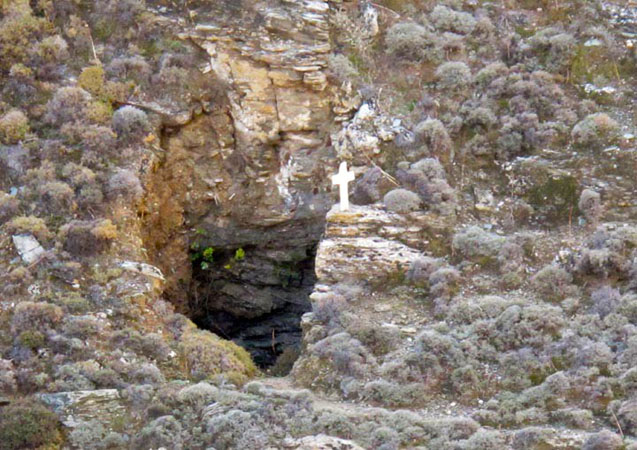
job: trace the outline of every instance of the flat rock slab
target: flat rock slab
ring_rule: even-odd
[[[163,281],[165,281],[164,275],[162,273],[157,267],[144,263],[137,262],[131,261],[123,261],[119,264],[121,268],[126,270],[138,273]]]
[[[77,427],[81,422],[85,422],[96,419],[99,423],[107,425],[112,423],[114,419],[122,416],[127,411],[117,389],[101,389],[99,390],[71,391],[40,395],[41,400],[52,408],[60,417],[63,424],[68,427],[72,428]]]
[[[315,436],[309,436],[299,439],[284,441],[282,447],[286,449],[303,450],[363,450],[363,448],[351,440],[347,440],[335,437],[320,434]]]
[[[39,260],[46,251],[32,235],[26,234],[21,234],[12,236],[14,246],[25,263],[31,264]]]

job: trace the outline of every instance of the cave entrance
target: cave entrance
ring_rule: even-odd
[[[300,324],[302,314],[311,310],[310,296],[316,280],[314,268],[317,243],[301,246],[293,246],[279,242],[274,245],[259,246],[251,245],[218,248],[206,243],[205,239],[194,238],[190,246],[190,257],[192,264],[192,282],[189,301],[190,318],[199,327],[208,330],[245,348],[251,355],[256,364],[263,369],[272,368],[273,374],[284,375],[290,368],[299,351],[302,335]]]

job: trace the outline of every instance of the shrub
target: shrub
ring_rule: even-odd
[[[375,323],[362,321],[347,328],[353,337],[357,339],[376,356],[382,356],[396,349],[401,341],[399,332],[396,328],[379,326]]]
[[[354,187],[351,198],[353,203],[360,205],[375,203],[381,201],[386,192],[394,188],[395,185],[391,183],[379,167],[372,167],[366,171],[364,175],[357,180]]]
[[[97,420],[91,420],[87,422],[81,420],[69,435],[70,442],[78,448],[89,450],[100,450],[104,448],[109,448],[103,446],[103,440],[106,434],[106,430],[102,424]]]
[[[324,363],[332,366],[335,372],[329,375],[334,377],[332,381],[336,383],[343,375],[353,376],[357,378],[361,377],[367,372],[366,365],[375,365],[375,359],[367,349],[363,346],[361,342],[353,338],[348,332],[342,332],[333,334],[315,344],[311,350],[311,354],[320,358]]]
[[[64,250],[74,255],[87,256],[91,256],[106,250],[117,236],[117,230],[110,220],[83,221],[74,220],[60,228],[60,237]]]
[[[2,18],[0,21],[0,70],[7,70],[16,63],[27,63],[30,58],[34,57],[37,49],[34,43],[38,42],[43,35],[51,29],[51,25],[45,18],[35,17],[32,12],[29,2],[25,0],[16,0],[14,1],[5,1],[0,4],[2,8]]]
[[[507,74],[508,70],[507,66],[501,62],[494,62],[484,67],[475,74],[474,78],[474,82],[480,87],[485,88],[491,84],[494,80]]]
[[[92,380],[99,371],[101,366],[93,360],[88,360],[79,362],[60,365],[56,367],[55,374],[55,381],[52,387],[53,390],[62,391],[85,390],[91,390],[96,388]]]
[[[341,54],[330,54],[328,58],[328,67],[330,75],[332,76],[341,83],[348,82],[354,82],[359,75],[357,69],[345,55]]]
[[[73,87],[62,87],[56,91],[52,99],[47,103],[45,119],[48,124],[59,126],[77,121],[82,121],[86,116],[86,110],[89,104],[91,97],[89,93],[82,89]]]
[[[61,62],[69,57],[68,45],[62,36],[58,35],[50,36],[45,38],[39,43],[38,50],[38,54],[45,62],[56,63]]]
[[[39,185],[37,190],[40,197],[40,202],[48,212],[52,213],[71,210],[74,205],[74,190],[67,184],[60,181],[51,181]]]
[[[525,346],[536,347],[540,348],[558,338],[565,322],[561,308],[547,305],[531,305],[523,308],[517,305],[511,305],[496,320],[495,326],[499,332],[493,337],[493,342],[499,349],[510,349]]]
[[[572,59],[575,53],[577,42],[573,36],[567,33],[561,33],[551,37],[548,42],[549,48],[549,53],[547,57],[546,64],[547,70],[552,71],[561,72],[568,68],[571,64]]]
[[[256,374],[257,370],[248,353],[242,348],[231,342],[222,340],[216,336],[208,332],[197,330],[189,330],[180,338],[179,349],[184,356],[188,371],[194,379],[204,379],[216,374],[234,372],[250,378]]]
[[[463,323],[470,324],[479,320],[490,319],[496,318],[507,308],[511,305],[511,302],[501,297],[493,295],[486,295],[488,296],[470,297],[458,296],[452,300],[447,317],[448,320],[452,320],[457,323]]]
[[[90,207],[97,208],[102,204],[104,198],[103,194],[99,185],[95,184],[91,184],[81,188],[77,196],[78,204],[82,207],[86,208]]]
[[[137,175],[129,169],[121,169],[114,173],[110,178],[108,182],[107,192],[109,196],[114,199],[120,196],[126,199],[138,200],[143,195],[143,189],[140,181]]]
[[[498,123],[498,120],[494,113],[491,109],[484,107],[477,107],[473,105],[465,103],[462,108],[461,112],[465,115],[465,120],[464,124],[471,127],[479,126],[486,130],[490,129]]]
[[[327,294],[316,296],[313,295],[313,302],[312,306],[314,319],[324,324],[329,328],[333,328],[341,326],[340,321],[341,312],[346,308],[347,302],[343,296],[332,293],[327,293]]]
[[[516,272],[523,268],[524,250],[522,246],[514,242],[507,241],[503,244],[498,254],[498,262],[500,266],[500,271],[504,274]]]
[[[300,354],[300,348],[297,346],[287,346],[283,351],[277,358],[273,366],[269,369],[268,373],[273,376],[278,376],[280,377],[285,376],[291,371],[295,361],[297,360]]]
[[[100,155],[111,155],[117,147],[116,144],[116,136],[112,129],[108,127],[95,125],[90,125],[88,126],[83,126],[77,130],[80,132],[74,136],[77,142],[87,149]]]
[[[182,426],[176,418],[170,415],[157,418],[143,428],[134,438],[132,446],[134,449],[145,450],[151,448],[160,448],[183,449],[184,441],[182,434]]]
[[[617,312],[626,318],[630,322],[633,324],[637,324],[637,296],[633,293],[628,293],[621,297],[621,302],[617,310]]]
[[[103,125],[109,123],[112,119],[113,112],[111,104],[107,101],[95,101],[90,103],[88,107],[86,112],[87,118],[91,122]]]
[[[594,434],[587,439],[582,448],[582,450],[619,450],[624,448],[623,439],[618,435],[608,430],[603,430]]]
[[[387,427],[380,427],[375,430],[372,436],[372,444],[374,449],[381,450],[399,450],[400,438],[399,433],[391,428]]]
[[[576,293],[576,287],[571,284],[573,280],[572,275],[562,268],[555,264],[551,264],[544,267],[540,270],[532,277],[531,282],[533,289],[541,295],[546,301],[559,301],[567,297]]]
[[[388,211],[399,213],[406,213],[420,209],[421,203],[421,199],[417,194],[405,189],[394,189],[385,195],[383,201]]]
[[[434,158],[424,158],[415,163],[411,165],[411,169],[421,172],[428,181],[437,180],[442,180],[446,179],[446,174],[445,170],[438,159]]]
[[[633,435],[637,434],[637,400],[631,399],[620,404],[616,413],[618,419],[622,429],[624,433],[629,433],[627,434]],[[610,407],[612,408],[613,404],[611,403]]]
[[[200,410],[204,407],[215,402],[219,396],[219,389],[216,387],[204,382],[201,382],[196,384],[188,386],[179,391],[177,398],[179,402],[196,411]]]
[[[444,89],[456,90],[460,90],[466,87],[471,82],[471,72],[468,66],[463,62],[452,61],[454,62],[447,62],[440,65],[435,71],[435,75],[438,82],[438,86]]]
[[[0,118],[0,142],[11,145],[12,144],[16,144],[24,139],[29,130],[29,126],[28,119],[22,111],[18,110],[11,110]]]
[[[596,224],[599,220],[602,213],[601,198],[598,193],[590,189],[584,189],[581,194],[579,199],[578,206],[579,210],[583,213],[589,223]]]
[[[34,330],[22,331],[18,336],[18,342],[23,346],[31,349],[32,350],[36,350],[43,347],[46,343],[46,338],[43,333]]]
[[[1,225],[17,214],[19,207],[19,201],[15,197],[0,191],[0,225]]]
[[[575,354],[575,364],[580,367],[596,367],[602,370],[607,370],[612,362],[614,355],[610,348],[603,342],[595,342],[585,339],[579,344]]]
[[[95,182],[96,176],[94,172],[90,169],[80,165],[70,162],[65,165],[62,170],[62,175],[73,187],[78,188],[86,184],[90,184]]]
[[[121,80],[133,79],[138,85],[143,85],[148,83],[152,74],[152,69],[142,56],[132,56],[130,57],[122,57],[113,59],[107,68],[107,72],[111,75]]]
[[[555,431],[547,428],[533,427],[528,427],[516,432],[513,438],[512,447],[516,450],[526,450],[531,449],[538,450],[544,448],[550,448],[554,439]]]
[[[268,437],[266,432],[267,428],[272,428],[271,424],[267,427],[262,423],[257,423],[257,417],[253,417],[250,413],[235,409],[233,409],[227,412],[213,416],[207,421],[206,430],[211,436],[215,448],[224,449],[239,449],[254,450],[268,447]]]
[[[142,137],[150,131],[150,124],[147,116],[145,112],[137,108],[130,106],[124,106],[113,113],[112,125],[119,138],[128,141],[137,139]]]
[[[386,40],[387,52],[400,58],[415,61],[419,61],[427,59],[436,59],[433,48],[435,41],[435,37],[424,27],[412,22],[402,22],[394,25],[387,30]]]
[[[432,209],[441,214],[447,215],[455,213],[456,199],[456,192],[447,184],[445,170],[437,159],[433,158],[425,158],[409,166],[409,170],[399,170],[396,175],[400,182],[411,190],[417,193],[425,203]]]
[[[136,384],[156,384],[165,382],[165,378],[160,370],[156,365],[148,363],[144,363],[133,372],[132,377]]]
[[[437,5],[430,14],[431,21],[437,29],[463,34],[470,34],[474,29],[476,25],[476,20],[471,14],[464,12],[459,12],[451,9],[443,5]]]
[[[592,312],[597,313],[602,319],[615,311],[620,304],[621,300],[621,296],[619,290],[611,288],[610,286],[604,286],[591,293],[591,300],[593,304]]]
[[[499,431],[485,430],[479,430],[465,441],[461,441],[459,449],[476,450],[499,450],[507,447],[505,435]]]
[[[104,95],[105,85],[104,69],[100,66],[92,66],[83,69],[78,78],[78,86],[95,96],[100,97]]]
[[[413,261],[411,264],[407,274],[407,279],[414,284],[424,286],[428,285],[430,275],[438,269],[444,266],[445,262],[441,259],[424,256]]]
[[[443,123],[437,119],[426,119],[418,124],[414,129],[416,136],[421,142],[425,143],[430,153],[449,159],[449,154],[453,148],[453,144]],[[444,176],[438,176],[435,178],[444,178]]]
[[[46,241],[52,236],[44,220],[34,216],[18,216],[8,222],[5,226],[8,233],[13,234],[33,234],[39,241]]]
[[[471,226],[454,235],[452,242],[453,249],[465,258],[487,258],[488,260],[496,258],[506,241],[504,237],[488,232],[477,226]]]
[[[619,125],[605,113],[595,113],[587,116],[573,127],[571,134],[574,144],[584,147],[590,147],[597,148],[614,143],[619,138]]]
[[[433,272],[430,276],[429,279],[430,290],[432,294],[437,297],[442,297],[449,298],[457,292],[457,284],[460,279],[460,274],[454,267],[442,267]]]
[[[61,444],[62,438],[59,428],[59,422],[55,414],[42,405],[31,401],[25,400],[0,408],[0,450],[11,450],[29,448],[55,448]]]

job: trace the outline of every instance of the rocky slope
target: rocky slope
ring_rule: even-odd
[[[470,2],[271,0],[215,1],[112,0],[97,2],[12,0],[0,5],[0,448],[293,448],[614,449],[637,447],[636,352],[637,207],[635,203],[635,6],[629,3],[562,1]],[[330,177],[345,160],[356,174],[350,212],[338,211]]]

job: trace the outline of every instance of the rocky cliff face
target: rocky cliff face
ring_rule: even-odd
[[[328,84],[326,75],[327,57],[331,50],[327,17],[330,6],[326,1],[259,3],[242,7],[241,14],[217,16],[206,7],[193,10],[195,25],[184,30],[179,38],[193,43],[207,53],[201,60],[202,70],[224,87],[223,95],[208,113],[198,114],[190,123],[175,129],[166,129],[162,144],[167,156],[152,179],[153,187],[150,191],[161,200],[149,199],[147,203],[173,203],[177,217],[150,218],[151,228],[146,239],[153,242],[158,252],[155,262],[166,271],[176,302],[184,304],[184,291],[193,291],[188,306],[197,322],[226,336],[233,336],[255,349],[253,354],[263,363],[272,363],[277,352],[299,341],[298,316],[309,309],[308,295],[314,282],[313,267],[314,249],[323,230],[323,217],[332,202],[328,173],[334,164],[334,153],[328,143],[337,119],[342,120],[356,105],[344,106],[336,89]],[[213,248],[212,265],[196,266],[191,275],[186,257],[200,249]]]

